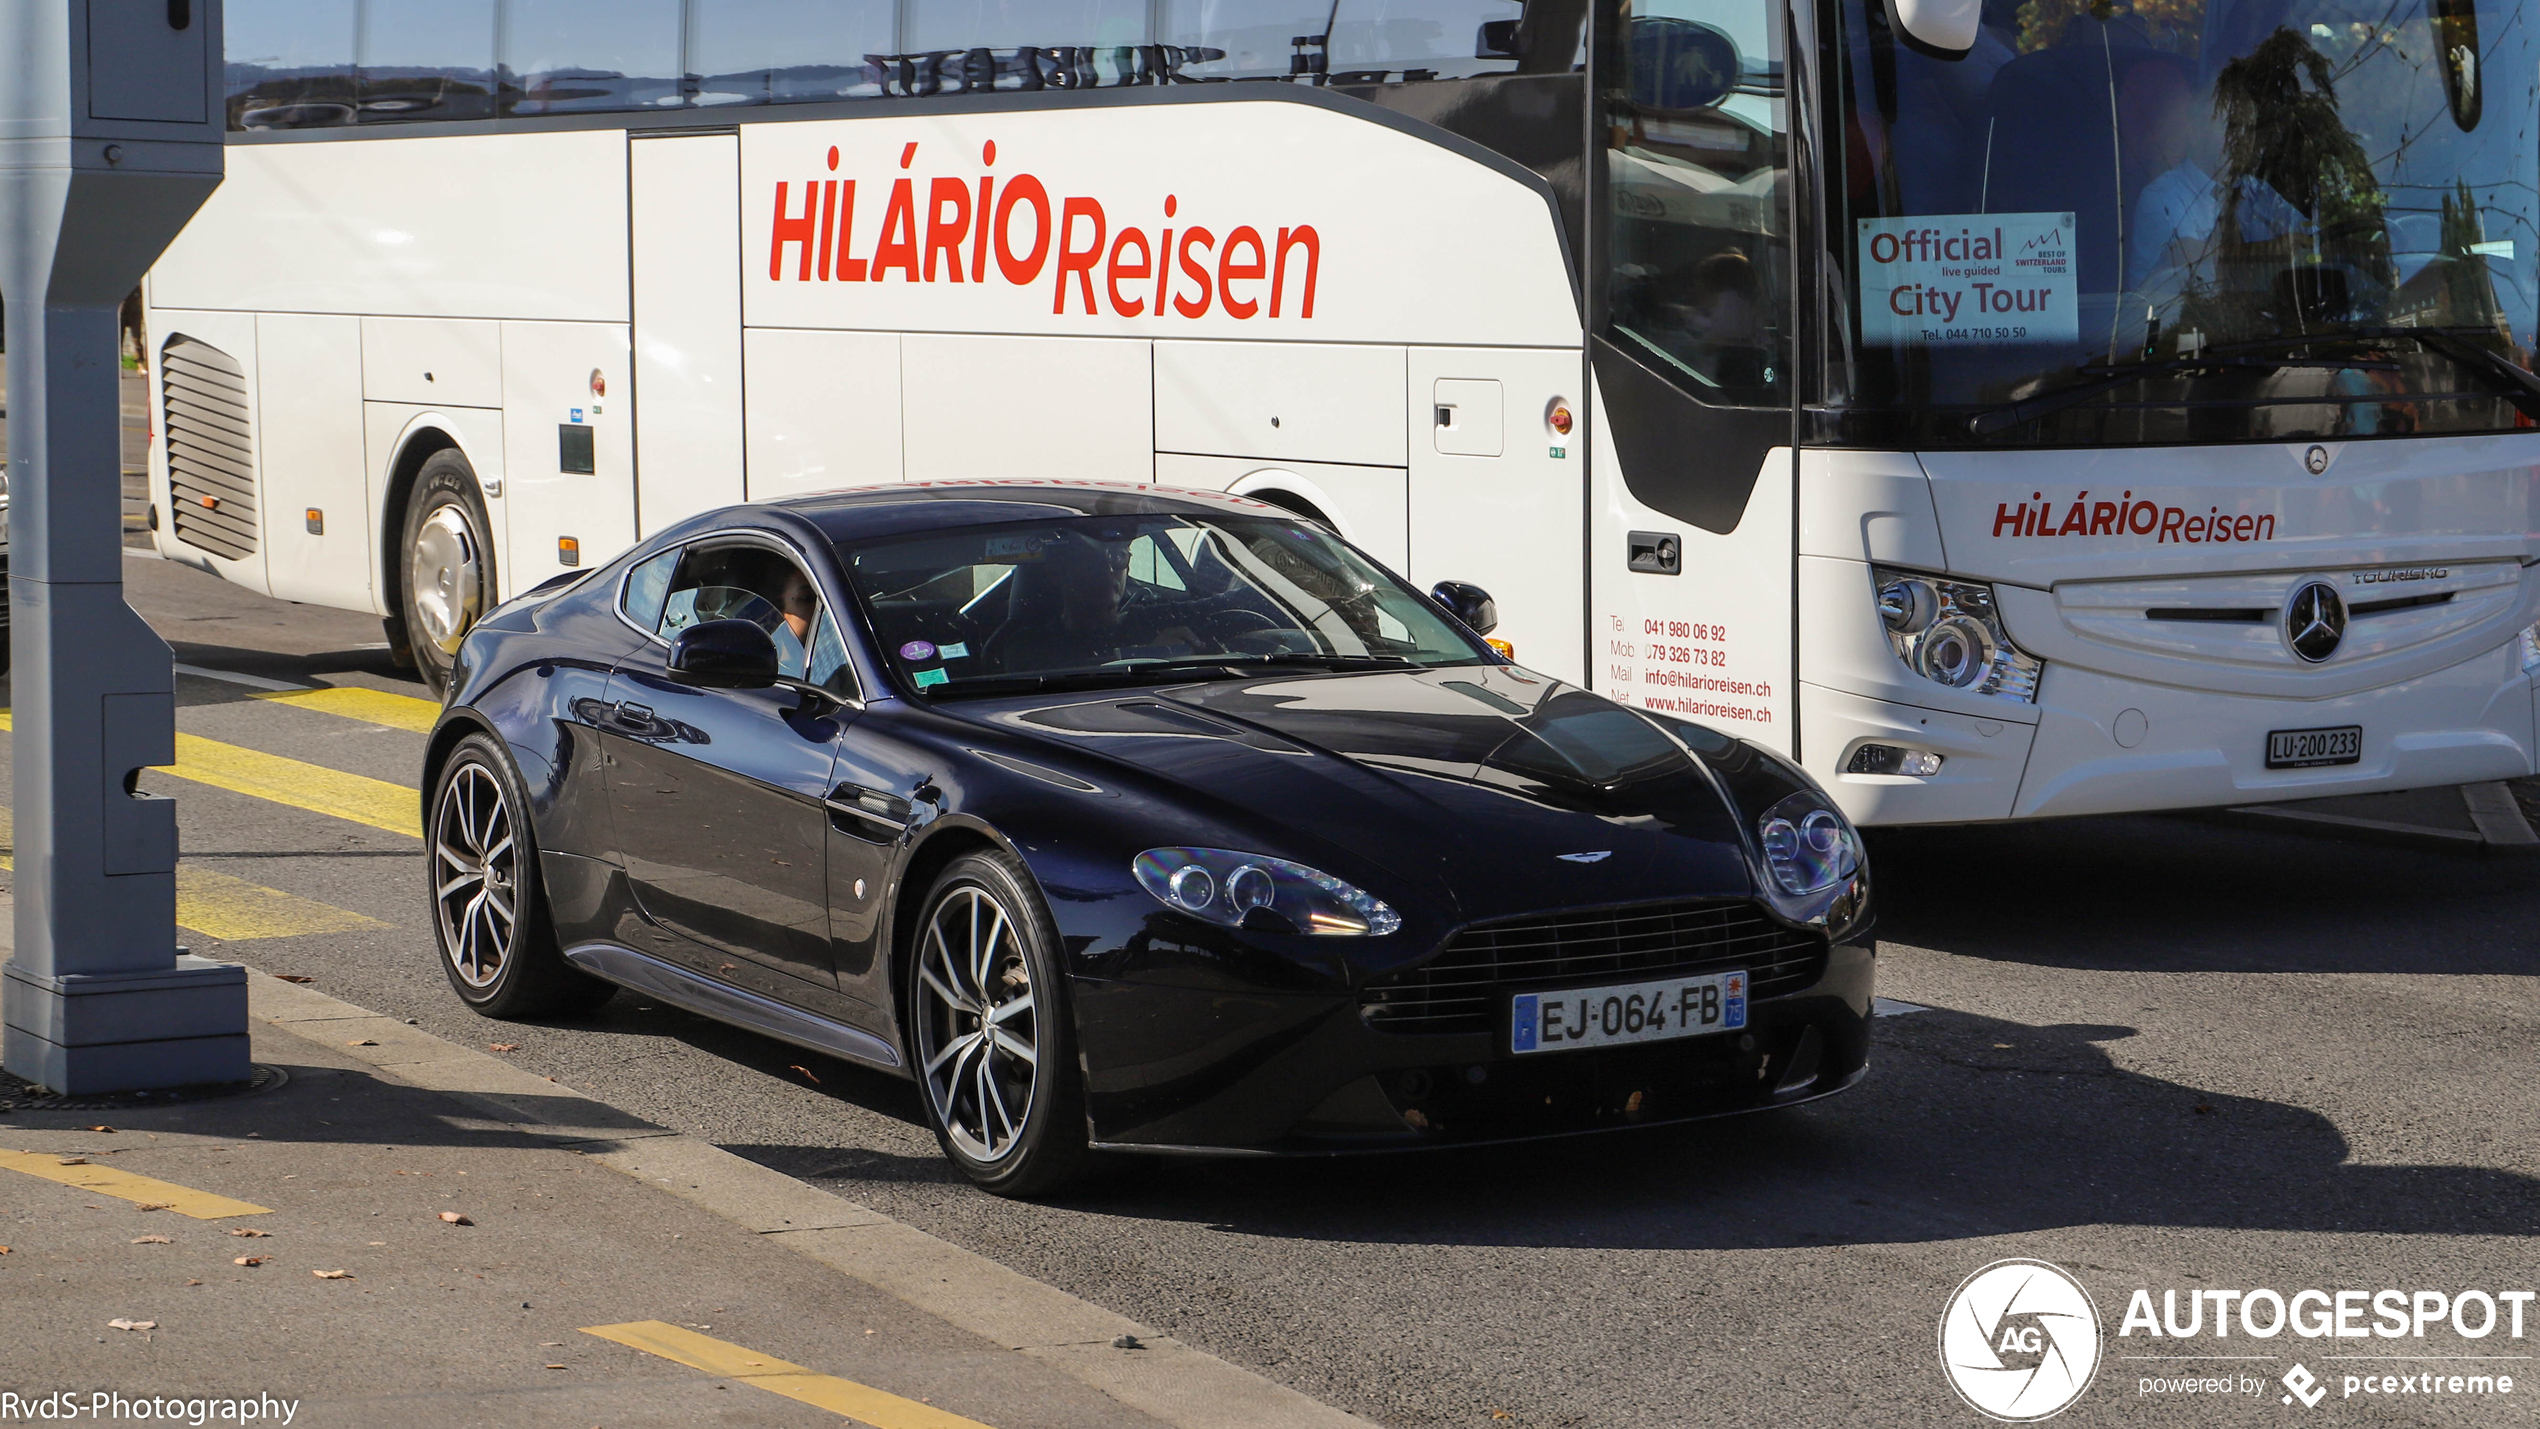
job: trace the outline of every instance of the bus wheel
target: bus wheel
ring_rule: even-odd
[[[468,631],[495,604],[496,572],[488,518],[472,467],[458,451],[446,448],[429,457],[418,474],[406,507],[402,547],[408,554],[402,597],[405,632],[419,675],[436,694],[445,694],[457,652]]]

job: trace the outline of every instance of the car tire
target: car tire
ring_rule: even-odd
[[[562,957],[546,907],[525,789],[510,758],[495,739],[479,732],[460,741],[435,778],[427,829],[427,887],[439,960],[455,992],[475,1011],[490,1018],[513,1019],[587,1012],[610,999],[616,987],[577,969]]]
[[[945,867],[926,897],[904,979],[909,1045],[929,1120],[947,1157],[981,1189],[1022,1199],[1046,1195],[1079,1181],[1093,1165],[1057,934],[1031,876],[1018,859],[1001,851],[966,854]]]
[[[419,470],[407,501],[402,533],[401,624],[418,675],[436,695],[446,696],[457,653],[468,631],[494,606],[497,581],[491,526],[475,472],[463,454],[447,447],[430,455]]]

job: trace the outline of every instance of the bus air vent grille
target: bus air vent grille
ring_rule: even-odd
[[[181,335],[170,340],[162,351],[163,413],[174,532],[180,541],[229,560],[246,559],[258,546],[255,467],[244,374],[236,360],[211,345]]]
[[[1513,992],[1570,985],[1631,982],[1744,968],[1749,974],[1749,998],[1758,1000],[1806,988],[1823,975],[1828,949],[1823,938],[1788,928],[1743,902],[1670,902],[1540,915],[1471,925],[1454,934],[1437,957],[1417,968],[1375,980],[1360,995],[1362,1018],[1377,1030],[1405,1033],[1475,1033],[1498,1028],[1506,999]]]

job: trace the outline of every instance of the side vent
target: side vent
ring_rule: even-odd
[[[238,363],[227,354],[203,342],[178,335],[165,344],[161,356],[164,391],[163,429],[166,440],[174,533],[179,540],[228,560],[251,557],[258,545],[255,468],[244,375]]]

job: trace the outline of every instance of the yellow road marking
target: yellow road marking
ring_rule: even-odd
[[[442,711],[440,703],[406,695],[360,687],[335,687],[289,692],[256,694],[255,699],[326,713],[364,722],[428,734]]]
[[[158,1205],[196,1219],[214,1219],[273,1213],[270,1208],[95,1164],[64,1166],[58,1154],[0,1150],[0,1166],[61,1184],[138,1203]]]
[[[224,942],[390,927],[380,920],[180,862],[176,875],[176,923]],[[14,870],[13,810],[0,805],[0,870]]]
[[[664,1322],[646,1321],[585,1328],[581,1331],[721,1377],[732,1379],[884,1429],[988,1429],[978,1422],[855,1382],[817,1372]]]
[[[421,839],[421,815],[415,790],[409,787],[179,732],[175,735],[176,763],[162,768],[177,777]],[[13,731],[12,711],[0,711],[0,733]]]

